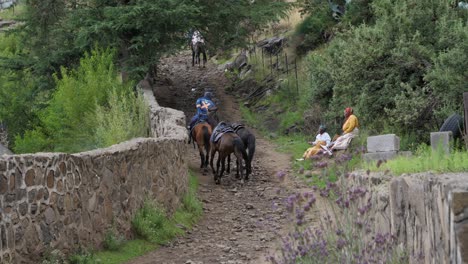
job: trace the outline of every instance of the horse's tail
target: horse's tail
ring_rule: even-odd
[[[204,143],[205,149],[208,154],[210,150],[210,140],[211,134],[207,126],[203,126],[202,130]]]
[[[242,156],[246,163],[247,172],[250,173],[250,162],[246,151],[243,143],[241,139],[239,138],[235,138],[234,141],[234,146],[237,151],[241,152]]]
[[[255,151],[256,145],[256,139],[254,135],[253,134],[249,134],[247,137],[247,144],[249,160],[249,164],[251,165]]]

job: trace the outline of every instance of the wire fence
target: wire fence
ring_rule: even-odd
[[[298,62],[296,58],[291,59],[283,48],[283,46],[279,46],[273,49],[267,49],[255,46],[253,46],[248,53],[250,63],[256,68],[256,79],[265,83],[272,82],[279,80],[281,89],[285,89],[290,99],[296,99],[300,97],[300,85],[301,81],[300,78],[303,78],[304,74],[301,74],[301,70],[298,66]],[[261,85],[249,94],[247,98],[253,104],[259,101],[272,86],[267,85]]]

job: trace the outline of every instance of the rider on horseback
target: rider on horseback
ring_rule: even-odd
[[[213,124],[210,123],[209,116],[209,112],[212,112],[217,110],[217,108],[215,104],[212,100],[212,93],[210,92],[205,92],[204,96],[197,99],[196,104],[197,113],[195,115],[191,120],[189,126],[189,139],[188,143],[190,144],[192,139],[191,134],[192,129],[196,123],[203,122],[208,122],[213,128]]]

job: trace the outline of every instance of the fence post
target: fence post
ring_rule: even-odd
[[[465,131],[465,135],[466,139],[464,140],[468,141],[468,92],[464,92],[463,94],[464,110],[464,115],[465,125],[464,123]],[[467,144],[468,144],[468,142],[464,142]]]
[[[297,59],[296,57],[294,62],[295,66],[295,70],[296,84],[296,90],[298,97],[299,95],[298,84],[298,80],[297,65]]]
[[[272,55],[270,52],[270,66],[271,74],[273,77],[273,73],[272,60]]]
[[[262,57],[262,63],[263,67],[262,65],[262,71],[263,75],[265,75],[265,71],[264,67],[265,69],[264,56],[264,50],[262,47],[262,55],[261,53]]]
[[[289,72],[288,61],[287,54],[285,51],[285,61],[286,71],[287,77],[286,76],[287,81],[287,84],[288,92],[290,92],[289,89],[290,88],[289,83]]]

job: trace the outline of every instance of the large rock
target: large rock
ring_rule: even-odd
[[[447,131],[443,132],[431,132],[430,134],[430,138],[431,146],[433,150],[436,150],[440,148],[445,152],[448,153],[450,152],[450,145],[453,139],[451,131]]]

